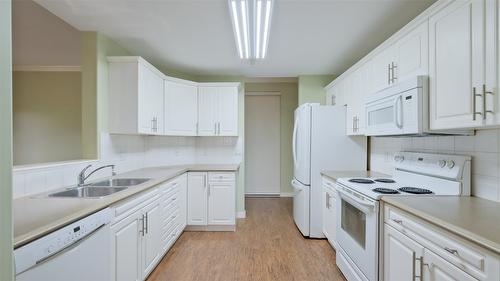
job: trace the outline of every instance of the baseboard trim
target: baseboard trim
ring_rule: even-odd
[[[227,231],[232,232],[236,231],[236,225],[211,225],[207,226],[199,225],[188,225],[187,227],[186,225],[185,231],[206,231],[223,232]]]
[[[237,212],[236,218],[238,219],[242,219],[246,218],[246,210],[242,211]]]
[[[282,192],[281,194],[280,192],[280,197],[294,197],[294,193],[292,192]]]

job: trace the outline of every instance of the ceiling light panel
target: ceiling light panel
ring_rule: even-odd
[[[239,57],[246,60],[264,59],[266,55],[269,39],[271,21],[272,21],[273,0],[228,0],[233,27],[235,39]]]

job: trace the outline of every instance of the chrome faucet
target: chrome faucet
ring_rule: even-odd
[[[112,176],[115,176],[116,174],[115,169],[115,165],[107,165],[99,167],[94,170],[87,175],[85,175],[86,170],[87,170],[93,165],[88,165],[80,172],[77,179],[78,185],[78,186],[82,186],[85,184],[85,180],[89,178],[91,175],[100,170],[106,168],[110,167],[112,171]]]

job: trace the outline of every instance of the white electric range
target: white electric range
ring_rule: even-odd
[[[337,256],[337,264],[348,280],[371,281],[378,281],[379,231],[379,201],[382,196],[470,196],[471,166],[471,156],[436,154],[409,152],[399,152],[394,155],[393,178],[341,178],[337,180],[336,189],[338,196],[336,208]]]

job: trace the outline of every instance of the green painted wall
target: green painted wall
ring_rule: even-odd
[[[12,47],[11,24],[11,0],[2,0],[0,3],[0,280],[13,280],[13,270],[12,247],[13,243],[12,216]]]
[[[294,111],[298,105],[298,87],[297,83],[246,83],[245,88],[246,92],[281,92],[280,103],[281,112],[280,115],[280,134],[281,144],[280,153],[281,157],[280,161],[281,169],[280,177],[281,185],[281,193],[290,193],[294,191],[290,184],[293,177],[292,135],[293,133]]]
[[[319,103],[323,105],[325,104],[325,94],[324,87],[334,80],[334,76],[330,75],[304,75],[298,77],[298,101],[300,105],[306,103]]]
[[[239,118],[238,122],[239,138],[242,138],[242,145],[244,148],[244,111],[245,107],[244,102],[244,96],[246,85],[244,81],[244,77],[238,76],[197,76],[192,80],[199,82],[240,82],[241,84],[238,102],[239,100]],[[241,212],[245,211],[245,158],[244,152],[243,151],[242,156],[241,164],[238,172],[236,196],[237,198],[237,212]]]
[[[98,158],[100,154],[99,149],[99,134],[108,130],[108,67],[107,56],[126,56],[131,54],[126,50],[112,40],[105,36],[96,32],[83,32],[83,39],[82,76],[82,142],[84,158]]]

